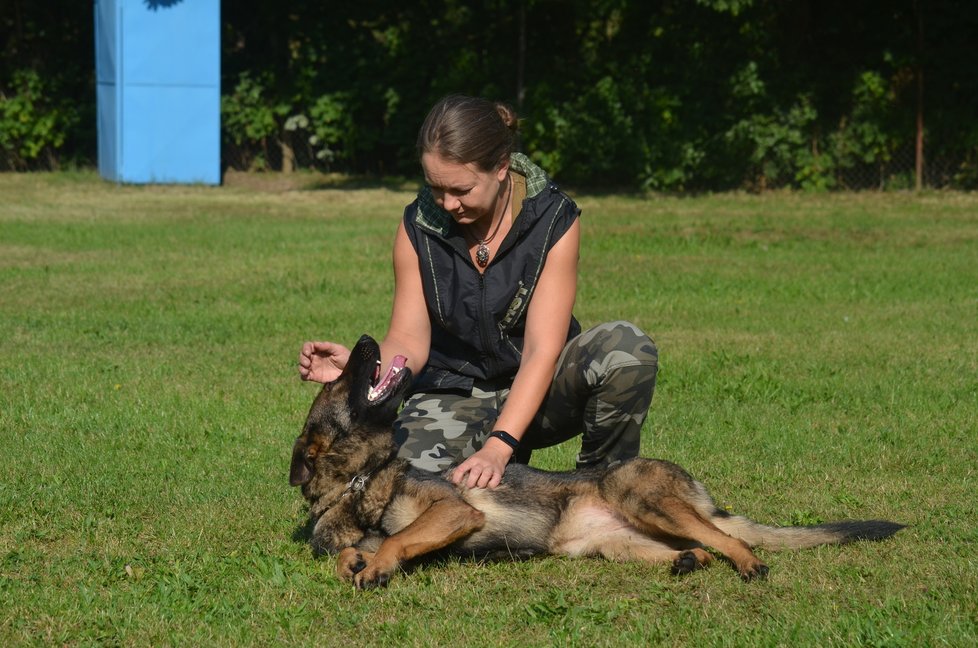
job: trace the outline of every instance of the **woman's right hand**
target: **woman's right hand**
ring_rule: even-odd
[[[331,382],[338,378],[349,360],[350,350],[341,345],[330,342],[305,342],[301,348],[298,367],[300,379],[322,383]]]

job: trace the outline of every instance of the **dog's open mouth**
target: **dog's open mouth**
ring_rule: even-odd
[[[378,359],[373,377],[373,383],[368,390],[367,395],[367,400],[371,402],[383,401],[399,384],[402,378],[401,375],[406,365],[406,357],[399,355],[395,356],[389,369],[381,379],[380,375],[381,363]]]

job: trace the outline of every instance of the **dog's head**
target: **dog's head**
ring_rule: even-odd
[[[325,461],[336,442],[352,435],[390,435],[398,407],[411,381],[411,370],[405,366],[405,358],[397,355],[385,376],[380,377],[380,347],[373,338],[364,335],[352,350],[349,361],[338,379],[324,385],[311,406],[302,433],[295,441],[290,471],[290,484],[294,486],[307,484],[315,474],[317,462]]]

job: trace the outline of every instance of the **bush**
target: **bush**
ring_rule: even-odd
[[[255,79],[248,73],[242,73],[232,93],[221,96],[221,117],[226,159],[234,168],[264,170],[272,167],[273,145],[279,145],[280,124],[291,108],[285,103],[266,100],[266,86],[261,79]],[[280,152],[274,151],[276,159]]]
[[[758,189],[799,184],[806,188],[824,188],[828,183],[825,172],[828,165],[818,152],[810,133],[818,115],[807,96],[801,96],[787,109],[778,109],[771,113],[758,113],[740,120],[727,131],[725,138],[731,146],[745,150],[751,163],[747,183]]]
[[[894,153],[902,142],[894,133],[901,133],[894,106],[896,102],[893,92],[879,72],[863,72],[857,80],[852,93],[852,105],[850,113],[841,119],[837,130],[830,135],[828,139],[837,174],[861,166],[867,166],[878,170],[884,167],[892,160]]]
[[[78,109],[62,97],[57,81],[45,81],[37,72],[28,69],[14,71],[9,90],[0,90],[0,168],[19,171],[34,169],[54,169],[59,166],[58,155],[68,136],[80,121]]]
[[[315,151],[315,158],[318,163],[327,167],[337,159],[350,159],[355,128],[354,111],[351,110],[351,95],[345,91],[321,95],[310,108],[311,126],[313,133],[309,139],[309,144]]]
[[[224,153],[231,166],[240,169],[265,170],[274,169],[291,170],[299,166],[313,167],[328,170],[335,161],[352,159],[356,133],[356,111],[350,91],[324,94],[314,100],[308,110],[303,110],[301,98],[289,101],[269,99],[268,82],[243,72],[232,92],[223,96],[221,104]]]
[[[643,164],[645,148],[642,133],[635,123],[619,83],[609,76],[605,76],[569,103],[554,105],[546,109],[543,119],[534,122],[531,133],[531,157],[561,181],[582,185],[630,186],[635,184]]]

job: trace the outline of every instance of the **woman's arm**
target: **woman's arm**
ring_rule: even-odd
[[[407,365],[416,376],[426,364],[430,348],[431,332],[430,322],[424,297],[418,256],[409,238],[402,221],[398,228],[394,243],[393,258],[395,285],[391,319],[387,333],[381,344],[382,372],[386,372],[395,355],[403,355],[407,360]]]
[[[395,355],[403,355],[407,360],[407,364],[416,375],[426,363],[429,351],[430,337],[430,327],[423,294],[417,254],[410,242],[402,221],[399,227],[395,239],[393,254],[395,290],[391,319],[387,335],[381,344],[382,371],[386,373]],[[335,380],[340,376],[349,359],[350,351],[343,345],[327,341],[304,342],[299,355],[299,375],[302,380],[310,380],[323,383]]]
[[[547,259],[528,308],[524,344],[521,361],[508,397],[493,430],[504,430],[518,440],[522,437],[541,405],[551,385],[559,356],[564,347],[576,296],[577,274],[580,239],[580,221],[576,219],[572,226],[550,250]],[[455,468],[452,478],[455,483],[461,483],[464,479],[469,487],[496,487],[514,450],[497,438],[489,438],[481,449]]]

